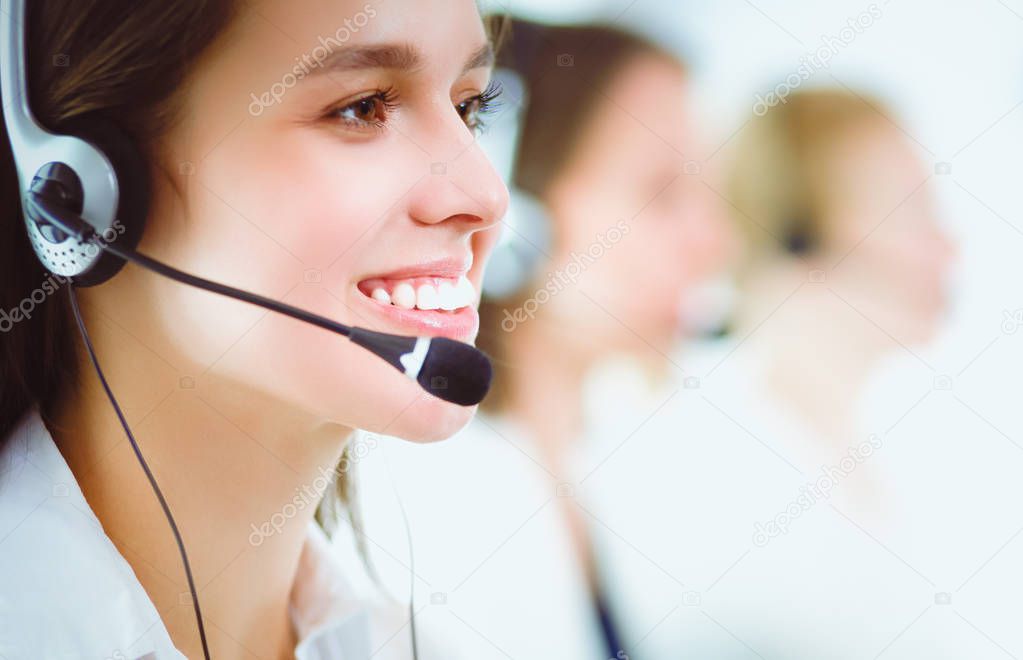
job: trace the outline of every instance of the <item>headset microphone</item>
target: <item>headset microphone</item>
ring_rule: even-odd
[[[73,238],[81,244],[91,244],[120,258],[184,284],[259,306],[340,334],[377,355],[410,378],[417,381],[424,390],[443,400],[465,406],[478,404],[485,396],[490,386],[492,370],[489,360],[481,351],[467,344],[442,337],[409,337],[389,334],[345,325],[278,301],[186,273],[141,254],[130,248],[118,246],[115,241],[107,242],[83,219],[75,213],[62,209],[47,195],[46,186],[35,182],[25,199],[27,214],[32,221],[45,227],[44,232]]]

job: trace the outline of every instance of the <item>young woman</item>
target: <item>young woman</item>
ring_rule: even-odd
[[[495,91],[488,86],[494,50],[472,0],[425,0],[409,3],[302,0],[271,2],[139,0],[127,8],[104,0],[38,0],[28,3],[26,65],[32,109],[40,123],[56,133],[99,118],[114,122],[137,143],[145,157],[153,196],[140,252],[189,272],[290,303],[348,324],[401,335],[436,335],[472,343],[478,329],[476,294],[508,193],[473,140]],[[176,519],[188,552],[212,657],[333,658],[405,657],[410,651],[407,617],[369,610],[346,587],[353,566],[338,565],[311,520],[356,427],[424,442],[447,437],[470,420],[473,410],[440,401],[364,350],[316,327],[178,284],[130,264],[106,284],[76,291],[96,354]],[[10,320],[0,339],[0,623],[0,657],[202,657],[202,646],[179,552],[161,508],[90,365],[70,314],[68,289],[42,269],[27,240],[8,140],[4,139],[0,175],[5,211],[0,228],[0,307]]]
[[[412,531],[422,534],[416,546],[416,570],[431,591],[442,592],[453,616],[451,630],[473,648],[473,657],[623,658],[647,656],[634,646],[665,612],[641,623],[618,597],[620,581],[607,579],[618,561],[636,552],[604,526],[611,522],[594,503],[594,488],[636,486],[614,483],[616,465],[597,469],[614,448],[596,441],[592,416],[588,416],[586,390],[609,356],[625,356],[659,372],[675,370],[668,358],[691,329],[680,309],[687,294],[723,266],[728,236],[723,213],[693,166],[702,152],[692,113],[690,77],[678,57],[631,33],[601,25],[549,27],[516,20],[509,30],[502,63],[521,79],[525,97],[512,183],[545,211],[547,231],[508,233],[535,264],[518,276],[518,287],[509,292],[495,261],[488,283],[508,293],[483,305],[480,342],[495,359],[495,384],[484,415],[442,448],[388,447],[396,482],[408,496]],[[369,475],[364,479],[369,535],[381,542],[393,497],[386,486],[374,494]],[[637,395],[630,383],[620,382],[609,416],[628,417],[626,401]],[[512,113],[508,109],[494,119],[486,138],[505,130]],[[471,527],[474,541],[454,547],[440,541],[462,533]],[[404,558],[403,537],[392,531],[388,552]],[[384,555],[381,566],[391,565],[400,580],[401,567]],[[657,527],[638,507],[629,514]],[[615,435],[613,445],[621,443],[635,426]],[[359,467],[368,471],[375,454]],[[520,99],[507,84],[508,99]]]

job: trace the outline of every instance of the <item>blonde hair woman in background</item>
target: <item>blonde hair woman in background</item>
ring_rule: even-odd
[[[846,433],[855,426],[854,405],[866,378],[882,356],[901,346],[917,346],[933,339],[946,307],[946,281],[955,248],[938,224],[934,196],[924,182],[929,178],[913,145],[887,117],[882,104],[844,91],[797,92],[759,118],[743,134],[727,194],[735,209],[734,217],[748,248],[740,276],[743,292],[737,322],[739,336],[754,328],[778,302],[778,292],[789,292],[802,281],[808,283],[757,333],[756,342],[767,345],[764,375],[778,403],[809,426],[820,438],[840,447],[849,440]]]
[[[734,222],[745,240],[733,336],[697,360],[683,363],[700,385],[639,432],[631,443],[650,442],[649,437],[672,432],[678,439],[671,450],[643,455],[634,468],[653,482],[673,485],[652,515],[675,518],[675,533],[661,538],[671,545],[691,595],[659,626],[664,652],[697,657],[873,658],[896,635],[890,627],[918,613],[919,587],[930,588],[858,526],[908,528],[911,520],[892,495],[901,484],[887,477],[890,465],[882,427],[866,427],[860,403],[869,380],[884,357],[913,350],[934,337],[946,307],[946,284],[954,248],[940,227],[925,165],[880,102],[845,91],[798,91],[748,124],[736,138],[730,180],[722,193],[732,205]],[[631,494],[623,488],[610,495],[625,512],[633,503]]]

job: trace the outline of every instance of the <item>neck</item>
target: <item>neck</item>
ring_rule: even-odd
[[[773,345],[773,350],[765,362],[765,385],[769,385],[778,401],[821,436],[841,443],[848,439],[848,432],[856,427],[856,408],[874,360],[852,347],[849,342],[836,341],[828,347],[824,345],[828,339],[835,340],[839,337],[817,338],[812,344],[804,343],[798,346],[793,342],[784,341]]]
[[[296,641],[289,614],[289,595],[310,521],[352,430],[302,416],[254,392],[209,373],[191,380],[114,329],[109,323],[95,317],[89,324],[100,363],[174,516],[188,554],[212,655],[221,658],[244,657],[258,648],[277,657],[292,657]],[[50,422],[51,431],[93,511],[159,611],[175,645],[189,657],[202,656],[189,590],[177,545],[157,499],[91,366],[83,361],[79,387]]]
[[[541,315],[516,329],[507,341],[507,361],[510,365],[509,392],[506,414],[520,423],[532,443],[532,450],[551,476],[550,493],[554,492],[558,485],[573,480],[572,454],[584,430],[582,394],[582,385],[592,358],[580,342],[564,341],[573,334],[562,325],[555,324]],[[595,567],[586,520],[572,498],[559,498],[558,502],[571,546],[587,584],[594,585]]]
[[[844,445],[857,425],[856,410],[862,391],[873,368],[888,349],[883,336],[879,339],[877,330],[821,285],[808,285],[771,314],[773,307],[792,290],[791,279],[766,275],[760,280],[766,287],[751,293],[748,299],[762,301],[761,308],[748,310],[743,316],[754,324],[770,316],[770,321],[760,326],[751,337],[751,348],[761,356],[765,386],[779,403],[821,437]],[[784,280],[787,284],[770,288]],[[805,278],[805,272],[796,275]]]
[[[507,340],[507,362],[511,365],[509,379],[508,414],[518,420],[533,439],[547,469],[559,480],[565,478],[569,453],[583,430],[581,385],[589,362],[585,355],[574,350],[558,337],[561,330],[552,331],[547,327],[545,319],[539,316],[513,332]]]

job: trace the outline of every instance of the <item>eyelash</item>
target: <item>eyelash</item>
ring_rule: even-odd
[[[388,87],[341,106],[328,110],[326,114],[327,119],[337,120],[346,125],[357,130],[382,130],[386,124],[386,118],[399,107],[398,96],[394,87]],[[467,121],[467,126],[475,132],[482,130],[485,125],[482,117],[493,112],[498,105],[497,101],[502,91],[501,85],[496,81],[492,81],[483,92],[461,102],[455,106],[460,115],[475,103],[475,121],[471,124]],[[384,119],[369,120],[340,116],[345,112],[357,109],[368,103],[375,104],[371,109],[384,114]]]
[[[486,127],[486,123],[483,118],[492,113],[500,106],[499,100],[503,91],[501,84],[495,80],[492,80],[483,92],[460,103],[458,108],[470,103],[477,103],[476,114],[476,120],[474,125],[467,124],[472,131],[476,132],[482,131]]]

